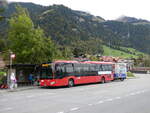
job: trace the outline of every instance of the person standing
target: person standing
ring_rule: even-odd
[[[15,88],[17,88],[17,81],[14,73],[11,73],[10,80],[10,89],[13,90]]]
[[[31,85],[35,84],[34,83],[34,77],[32,73],[30,74],[29,75],[28,79]]]

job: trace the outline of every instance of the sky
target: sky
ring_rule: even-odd
[[[16,1],[17,2],[32,2],[37,4],[46,5],[46,6],[56,4],[62,4],[74,10],[86,11],[87,12],[92,14],[96,16],[99,16],[107,20],[111,20],[116,19],[121,16],[127,16],[134,17],[142,19],[150,20],[150,0],[8,0],[8,2]]]

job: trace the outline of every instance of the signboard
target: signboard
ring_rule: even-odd
[[[51,64],[42,64],[42,67],[46,67],[51,66]]]
[[[11,58],[14,59],[16,57],[15,54],[11,54]]]
[[[109,71],[98,71],[98,75],[103,74],[111,74],[113,72]]]

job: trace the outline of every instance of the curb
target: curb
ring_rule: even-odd
[[[37,86],[33,86],[35,87],[27,87],[21,88],[17,88],[13,90],[8,89],[4,89],[0,90],[0,95],[2,93],[15,92],[23,91],[27,90],[36,89],[40,88]]]
[[[127,77],[127,79],[135,79],[140,77],[135,77],[137,76],[133,77]]]

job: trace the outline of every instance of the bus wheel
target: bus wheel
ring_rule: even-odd
[[[101,83],[104,84],[106,82],[104,77],[101,78]]]
[[[68,87],[73,87],[74,86],[74,82],[73,79],[69,79],[68,83]]]
[[[120,78],[120,81],[124,81],[124,78]]]

